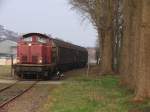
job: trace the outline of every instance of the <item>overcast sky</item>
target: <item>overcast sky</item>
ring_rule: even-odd
[[[69,0],[0,0],[0,24],[4,26],[7,29],[9,29],[19,33],[38,32],[51,34],[53,37],[57,37],[75,44],[85,46],[93,46],[95,45],[96,37],[96,32],[91,24],[87,21],[82,23],[82,19],[79,14],[78,15],[76,11],[71,10],[71,8],[67,1]]]

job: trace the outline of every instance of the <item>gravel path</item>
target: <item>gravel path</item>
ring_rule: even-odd
[[[15,83],[17,81],[15,80],[10,80],[0,79],[0,83],[7,84]]]

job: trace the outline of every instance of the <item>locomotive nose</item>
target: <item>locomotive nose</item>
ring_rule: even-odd
[[[36,44],[30,43],[26,44],[24,44],[20,45],[18,49],[19,53],[18,62],[16,63],[31,64],[41,64],[43,61],[42,54],[43,50],[42,52],[42,46]]]

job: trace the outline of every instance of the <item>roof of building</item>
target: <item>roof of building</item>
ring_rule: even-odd
[[[14,54],[12,50],[12,48],[17,47],[17,43],[13,41],[9,40],[3,40],[5,41],[1,41],[0,44],[0,54],[8,54],[9,55]]]

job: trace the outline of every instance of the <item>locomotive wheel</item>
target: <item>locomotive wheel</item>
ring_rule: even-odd
[[[42,76],[42,79],[47,80],[49,79],[49,72],[47,71],[48,72],[44,72]]]
[[[21,80],[21,75],[14,70],[13,71],[13,76],[15,80]]]

